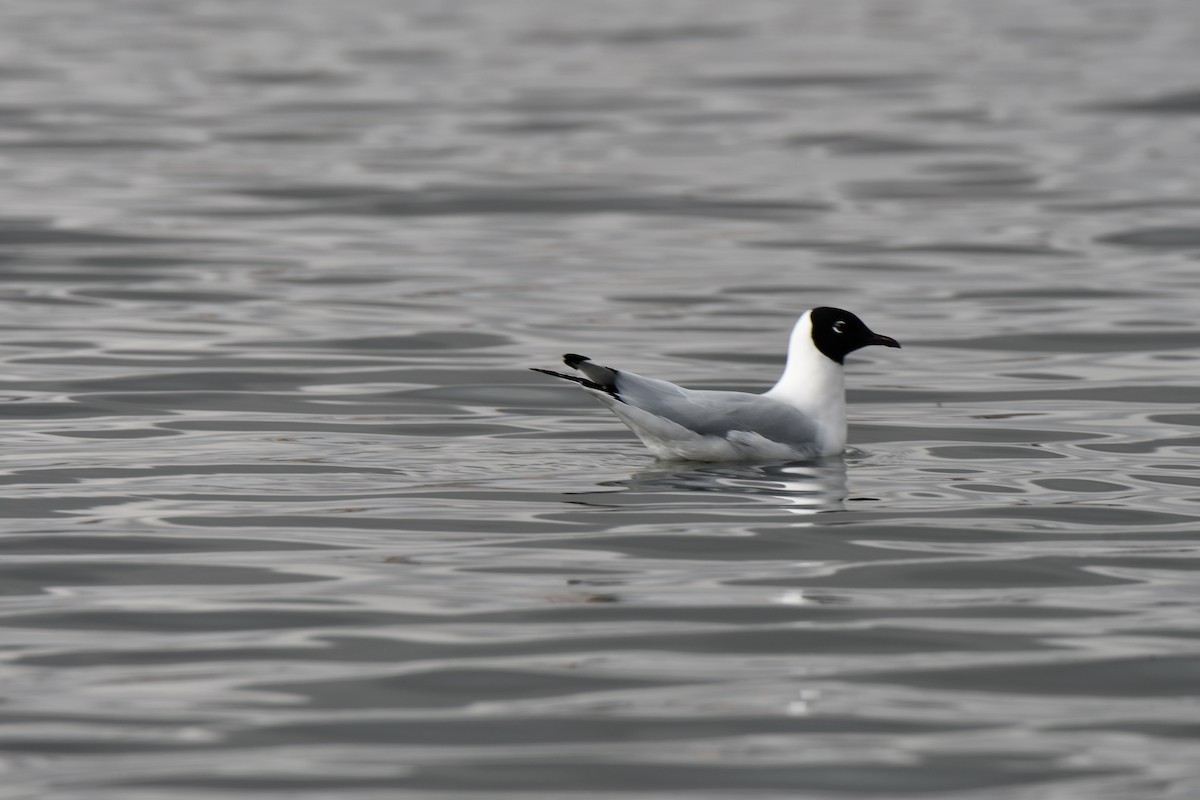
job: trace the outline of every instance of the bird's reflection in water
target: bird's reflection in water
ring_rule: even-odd
[[[805,515],[842,510],[847,496],[846,465],[842,458],[831,457],[817,460],[763,465],[676,463],[660,462],[651,467],[632,474],[629,478],[616,482],[631,491],[652,494],[688,492],[720,495],[759,500],[791,513]]]

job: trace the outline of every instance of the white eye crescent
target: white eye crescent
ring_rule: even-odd
[[[839,320],[833,324],[832,328],[835,333],[840,334],[844,333],[847,327],[845,321]]]

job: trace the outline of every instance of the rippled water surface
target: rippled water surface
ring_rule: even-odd
[[[0,536],[0,797],[51,800],[248,797],[417,797],[1192,798],[1200,796],[1200,321],[1200,7],[1193,2],[551,2],[12,0],[0,7],[0,402],[4,434]],[[906,347],[857,353],[848,366],[852,449],[844,460],[761,466],[661,464],[587,395],[529,371],[571,351],[695,387],[763,390],[778,375],[791,322],[814,304],[844,305]]]

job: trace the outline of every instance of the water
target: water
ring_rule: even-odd
[[[640,798],[1189,798],[1199,796],[1200,668],[1198,212],[1200,11],[1190,2],[604,2],[112,2],[15,0],[0,9],[0,413],[4,421],[0,554],[1,797],[77,800],[237,797]],[[591,398],[529,371],[569,350],[697,387],[762,390],[776,378],[792,320],[813,304],[845,305],[906,348],[856,353],[848,367],[852,452],[825,463],[747,466],[660,465]]]

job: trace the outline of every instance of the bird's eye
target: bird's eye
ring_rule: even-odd
[[[839,320],[833,324],[832,328],[834,332],[840,334],[844,333],[847,327],[845,321]]]

